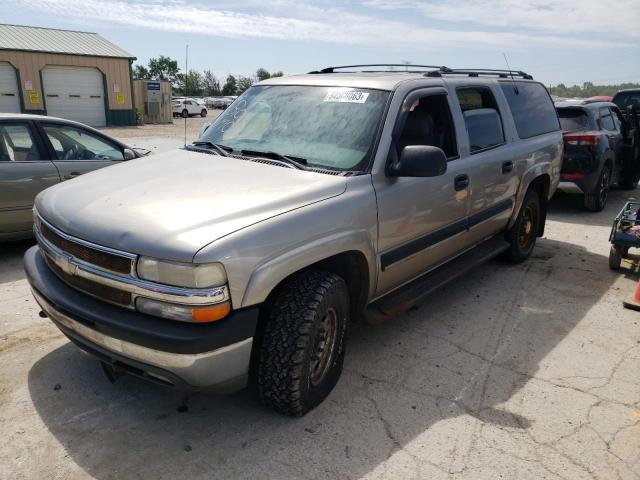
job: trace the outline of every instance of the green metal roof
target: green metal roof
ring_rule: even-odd
[[[123,58],[136,58],[127,52],[96,33],[16,25],[0,24],[0,50],[13,50],[54,53],[89,56]]]

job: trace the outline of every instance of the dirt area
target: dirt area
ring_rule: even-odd
[[[202,125],[206,122],[212,123],[223,110],[209,110],[208,116],[203,118],[198,116],[185,119],[179,117],[174,119],[172,124],[147,125],[131,127],[111,127],[101,128],[100,130],[132,147],[144,148],[150,150],[154,153],[160,153],[181,147],[186,143],[190,143],[198,138]]]
[[[109,384],[97,361],[81,353],[46,319],[40,318],[22,269],[22,255],[32,242],[0,245],[0,478],[13,480],[49,478],[147,479],[255,479],[489,479],[571,479],[628,480],[640,478],[640,313],[624,309],[621,302],[635,290],[636,274],[610,271],[607,264],[609,224],[630,193],[615,190],[605,211],[595,214],[583,211],[579,196],[558,195],[551,204],[546,234],[528,261],[515,267],[494,260],[431,297],[409,313],[379,326],[355,325],[348,343],[344,373],[336,388],[324,403],[302,419],[283,418],[264,408],[249,390],[225,397],[179,393],[128,376]],[[182,126],[178,123],[165,127],[140,127],[134,132],[170,132]],[[190,119],[188,126],[194,130],[201,119]],[[131,129],[116,129],[120,139]]]

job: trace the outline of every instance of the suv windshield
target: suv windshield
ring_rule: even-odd
[[[623,112],[625,112],[627,108],[632,105],[636,105],[640,109],[640,90],[636,91],[626,91],[619,92],[614,96],[613,101],[620,109]]]
[[[361,170],[365,167],[382,115],[389,93],[377,90],[312,86],[253,86],[228,108],[203,135],[200,140],[228,146],[238,151],[246,150],[276,153],[282,155],[306,159],[307,163],[312,166],[342,170]]]

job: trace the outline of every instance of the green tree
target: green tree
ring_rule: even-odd
[[[235,95],[236,95],[237,87],[237,82],[236,78],[232,75],[228,75],[222,88],[222,95],[226,96]]]
[[[237,83],[236,95],[240,95],[249,88],[253,85],[254,81],[252,78],[240,76]]]
[[[271,72],[271,78],[277,77],[281,77],[283,76],[283,72],[281,71]]]
[[[262,81],[267,79],[271,77],[271,74],[267,70],[263,68],[259,68],[256,72],[256,77],[258,81]]]
[[[146,79],[150,78],[150,74],[148,68],[142,65],[136,64],[133,68],[133,77],[137,79]]]
[[[176,80],[179,69],[177,60],[174,60],[169,57],[162,55],[158,58],[151,58],[148,65],[151,78],[158,80],[166,80],[174,84]]]
[[[551,94],[565,98],[587,98],[593,96],[612,96],[619,90],[630,88],[640,88],[640,83],[626,83],[615,85],[597,85],[591,82],[584,82],[581,87],[580,85],[567,86],[562,83],[554,87],[550,87]]]
[[[174,89],[178,95],[191,96],[203,96],[203,78],[201,73],[195,70],[189,70],[185,84],[185,75],[181,73],[177,73]]]
[[[208,96],[221,96],[221,91],[220,84],[219,82],[211,70],[205,70],[202,75],[202,81],[203,95]]]

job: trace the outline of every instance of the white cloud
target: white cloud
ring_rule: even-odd
[[[423,1],[415,0],[363,0],[362,4],[366,6],[386,10],[409,9],[418,11],[426,17],[439,20],[458,22],[462,21],[484,26],[501,27],[508,28],[512,31],[525,29],[552,32],[560,35],[568,33],[613,33],[635,37],[640,36],[640,0],[617,0],[610,2],[599,0],[430,0]]]
[[[609,41],[563,36],[563,29],[555,34],[536,34],[515,28],[510,31],[494,32],[479,29],[469,30],[452,30],[425,28],[418,25],[385,19],[380,16],[355,14],[335,6],[333,2],[321,1],[311,4],[301,4],[286,0],[275,0],[259,8],[257,0],[241,0],[218,8],[178,1],[139,0],[130,2],[119,0],[43,0],[38,2],[39,12],[90,22],[96,21],[164,31],[198,33],[211,36],[264,38],[294,41],[304,40],[344,44],[408,48],[425,50],[460,45],[466,48],[475,46],[496,47],[519,45],[594,47],[610,48],[628,45]],[[464,9],[447,0],[442,1],[434,15],[438,18],[462,16]],[[391,0],[367,0],[367,5],[382,8],[417,8],[418,2]],[[31,3],[24,0],[12,0],[12,3],[28,8]],[[472,10],[464,14],[468,16],[481,8],[472,0]],[[486,0],[490,2],[504,3],[511,0]]]

